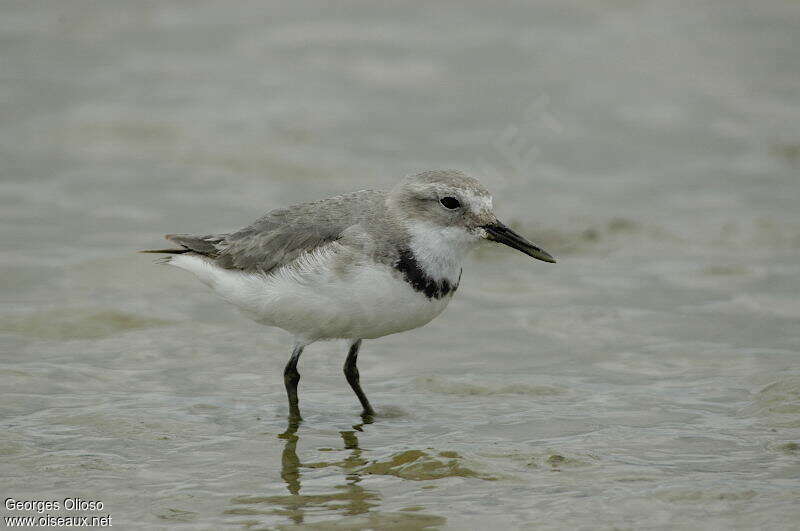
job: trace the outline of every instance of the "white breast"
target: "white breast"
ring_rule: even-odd
[[[390,266],[366,260],[337,243],[332,243],[304,255],[293,263],[267,275],[235,271],[221,268],[206,258],[194,255],[177,255],[171,259],[170,264],[193,273],[223,299],[238,307],[251,318],[262,324],[281,328],[309,343],[320,339],[347,338],[371,339],[423,326],[442,312],[450,301],[450,296],[439,299],[430,299],[415,291]]]

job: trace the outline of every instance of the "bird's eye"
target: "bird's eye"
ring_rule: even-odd
[[[452,209],[458,209],[461,205],[460,201],[454,197],[445,197],[440,200],[440,202],[445,208]]]

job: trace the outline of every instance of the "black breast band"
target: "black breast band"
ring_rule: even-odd
[[[447,279],[437,281],[430,277],[420,266],[413,253],[410,249],[402,249],[395,268],[402,273],[406,282],[408,282],[415,291],[422,293],[429,299],[440,299],[456,291],[459,285],[461,274],[459,274],[459,279],[455,284],[451,284]]]

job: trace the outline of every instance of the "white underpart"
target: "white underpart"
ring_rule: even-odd
[[[452,286],[458,282],[461,272],[463,261],[466,255],[480,239],[480,235],[476,232],[470,232],[465,227],[457,226],[445,227],[428,222],[414,221],[407,225],[411,238],[410,247],[420,267],[432,278],[436,280],[448,280]]]
[[[389,266],[366,260],[340,244],[332,243],[305,254],[290,264],[268,274],[248,273],[221,268],[207,258],[189,254],[177,255],[170,260],[170,264],[193,273],[223,299],[234,305],[255,321],[265,325],[279,327],[293,334],[301,345],[322,339],[345,338],[371,339],[423,326],[442,312],[451,298],[430,299],[415,291]]]

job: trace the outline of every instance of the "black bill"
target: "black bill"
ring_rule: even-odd
[[[487,233],[487,239],[493,241],[504,244],[522,252],[536,259],[551,263],[556,263],[556,261],[550,254],[534,245],[526,239],[499,221],[493,224],[483,226]]]

